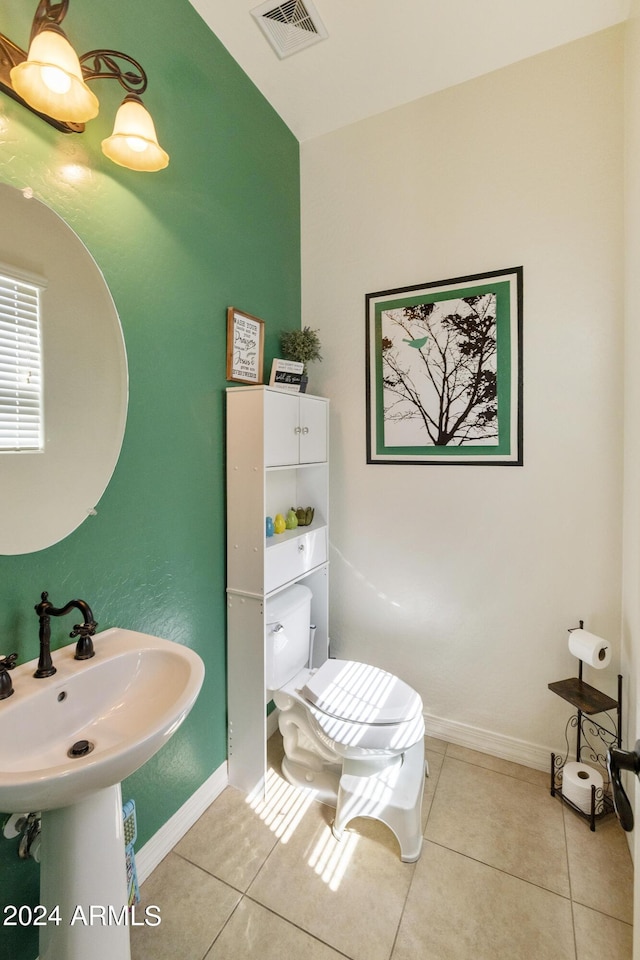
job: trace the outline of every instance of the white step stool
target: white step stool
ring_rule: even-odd
[[[413,862],[419,859],[422,848],[422,829],[421,812],[425,775],[428,776],[428,766],[425,761],[424,750],[424,741],[420,740],[402,755],[397,758],[397,763],[388,766],[388,758],[384,758],[385,766],[381,767],[374,756],[368,762],[358,758],[356,762],[344,759],[339,788],[335,819],[332,828],[333,835],[340,840],[348,823],[356,817],[367,817],[380,820],[392,830],[399,842],[402,862]]]

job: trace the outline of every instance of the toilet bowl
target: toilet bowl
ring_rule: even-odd
[[[268,692],[279,711],[279,725],[284,742],[283,776],[295,786],[314,790],[318,799],[337,808],[332,832],[339,839],[350,820],[363,816],[381,820],[391,828],[399,841],[402,860],[413,861],[419,858],[422,845],[421,810],[425,771],[423,707],[419,694],[399,678],[379,668],[355,661],[328,659],[317,670],[307,666],[312,660],[310,618],[312,591],[299,583],[268,600],[266,608],[267,632],[266,669]]]

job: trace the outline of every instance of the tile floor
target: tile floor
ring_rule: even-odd
[[[548,794],[548,775],[428,737],[426,741],[430,769],[423,808],[425,843],[417,864],[402,864],[394,836],[380,822],[356,820],[340,844],[331,835],[332,810],[286,784],[278,775],[281,743],[276,733],[269,745],[271,787],[268,799],[251,806],[241,792],[227,787],[143,885],[141,910],[148,904],[159,905],[163,922],[157,927],[135,927],[132,931],[132,960],[277,960],[303,957],[307,960],[527,960],[630,960],[632,952],[632,869],[626,839],[614,816],[602,821],[593,834],[585,821]]]

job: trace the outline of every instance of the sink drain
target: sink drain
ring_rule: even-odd
[[[94,745],[91,741],[85,739],[75,742],[73,745],[67,752],[67,756],[71,758],[78,758],[83,757],[93,751]]]

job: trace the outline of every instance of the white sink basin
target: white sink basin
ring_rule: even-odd
[[[204,679],[204,666],[199,656],[187,647],[160,638],[114,627],[94,636],[95,657],[87,661],[74,661],[75,643],[52,653],[56,674],[48,679],[33,679],[37,658],[10,671],[15,694],[0,702],[0,811],[7,812],[48,811],[78,803],[93,792],[119,783],[145,763],[171,737],[191,709]],[[69,758],[68,752],[79,740],[91,743],[92,751],[84,756]]]

